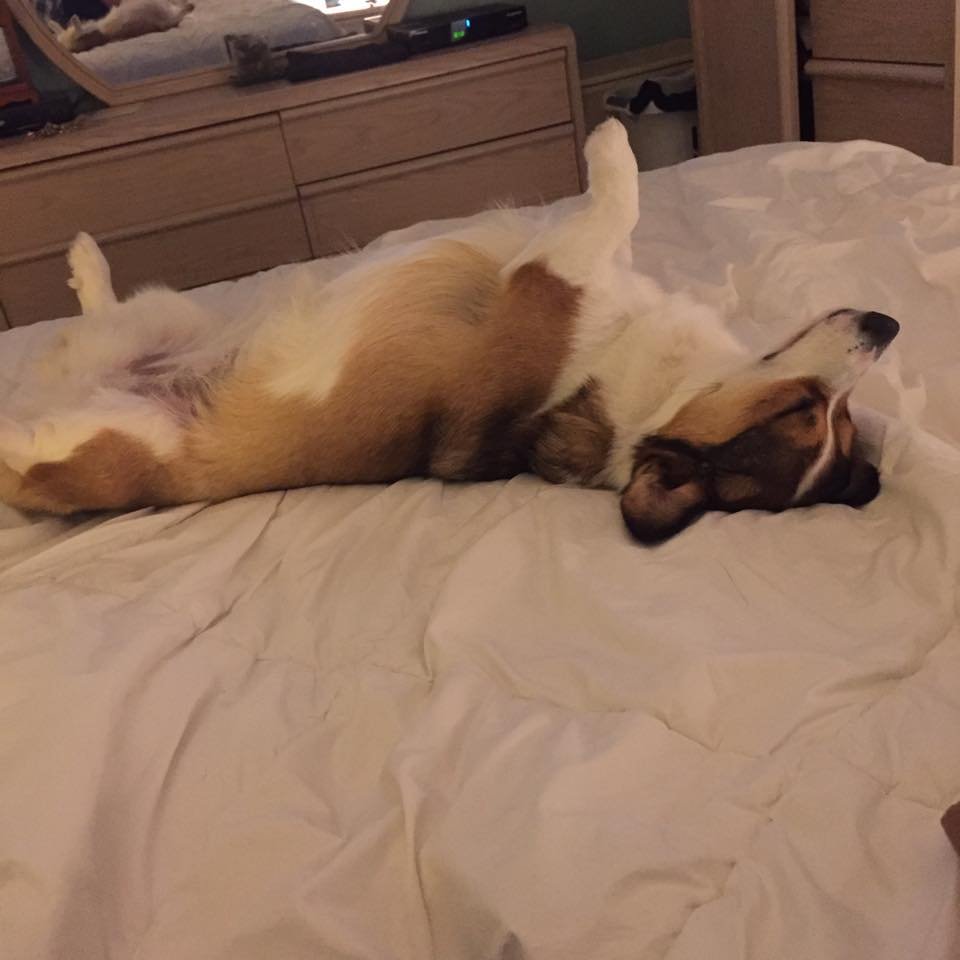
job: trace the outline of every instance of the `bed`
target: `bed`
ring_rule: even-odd
[[[829,505],[774,515],[710,515],[664,546],[645,550],[627,539],[613,494],[547,485],[531,477],[468,487],[413,480],[386,487],[319,488],[73,522],[0,514],[0,937],[9,960],[97,957],[176,960],[520,960],[950,960],[960,952],[960,865],[938,821],[960,794],[960,508],[960,172],[874,142],[761,146],[642,175],[642,217],[633,241],[637,267],[716,306],[757,347],[776,342],[815,310],[848,304],[888,311],[904,323],[895,353],[860,386],[857,414],[886,480],[880,499],[861,511]],[[55,323],[14,330],[0,337],[0,395],[16,390],[24,356],[57,328]],[[196,292],[230,307],[277,283],[277,271]],[[423,224],[377,243],[416,239],[450,230],[450,222]],[[335,273],[361,254],[279,270]],[[560,213],[577,199],[524,213],[531,223]]]
[[[228,34],[254,34],[266,37],[273,49],[324,41],[343,35],[341,28],[319,10],[294,0],[193,0],[195,8],[175,29],[116,42],[77,54],[77,58],[100,79],[110,84],[129,84],[156,77],[226,66],[229,62],[223,38]]]

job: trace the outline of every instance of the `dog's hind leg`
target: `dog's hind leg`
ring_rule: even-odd
[[[76,292],[83,315],[90,316],[118,302],[112,286],[110,267],[95,241],[89,234],[81,232],[75,238],[66,257],[72,273],[68,285]]]
[[[21,509],[66,515],[84,510],[120,509],[167,502],[164,461],[178,449],[184,432],[181,425],[163,405],[146,398],[106,390],[79,407],[59,410],[25,424],[0,416],[0,501]]]

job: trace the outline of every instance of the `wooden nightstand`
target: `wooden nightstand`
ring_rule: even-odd
[[[250,88],[216,87],[101,111],[59,136],[0,145],[0,316],[15,326],[76,312],[63,255],[77,230],[89,231],[104,245],[120,293],[146,282],[160,280],[182,289],[351,248],[386,231],[426,219],[465,215],[502,200],[519,204],[546,202],[580,191],[584,184],[582,154],[583,125],[575,47],[569,29],[543,26],[509,38],[416,58],[396,65],[325,80]]]

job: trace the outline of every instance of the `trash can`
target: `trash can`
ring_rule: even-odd
[[[638,86],[620,88],[608,94],[604,100],[607,115],[616,117],[624,123],[640,170],[649,170],[674,164],[695,156],[696,100],[695,76],[692,69],[685,69],[678,72],[646,79]]]

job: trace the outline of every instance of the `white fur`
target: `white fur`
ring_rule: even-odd
[[[794,495],[794,502],[798,502],[813,489],[832,460],[835,451],[836,441],[836,433],[834,421],[834,414],[837,406],[843,398],[843,394],[836,393],[831,397],[826,413],[827,435],[817,458],[801,479]]]
[[[112,287],[110,268],[94,239],[82,231],[75,239],[68,253],[68,264],[72,272],[67,284],[76,292],[83,313],[89,315],[95,314],[118,302]]]
[[[377,269],[392,258],[381,256],[372,264],[365,265],[317,289],[305,274],[296,279],[287,299],[269,311],[263,323],[254,333],[242,352],[242,362],[254,370],[269,391],[279,397],[299,395],[320,403],[334,386],[350,348],[358,333],[356,318],[360,305]]]
[[[668,295],[661,292],[646,309],[633,315],[629,324],[619,336],[609,343],[590,374],[600,386],[609,420],[615,425],[614,443],[604,476],[607,483],[617,489],[623,488],[629,480],[633,469],[634,449],[641,439],[671,420],[676,413],[699,392],[713,383],[723,381],[747,363],[747,353],[729,332],[716,312],[682,294]]]

